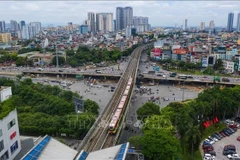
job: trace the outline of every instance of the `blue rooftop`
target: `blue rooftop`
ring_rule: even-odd
[[[79,160],[85,160],[88,154],[87,152],[82,150],[78,159]]]
[[[126,153],[128,149],[129,143],[125,143],[124,145],[123,143],[119,151],[114,160],[124,160],[126,155]]]
[[[41,142],[40,142],[31,150],[29,151],[31,152],[26,153],[28,154],[21,159],[23,160],[37,160],[43,150],[50,140],[51,137],[47,135],[46,135]]]

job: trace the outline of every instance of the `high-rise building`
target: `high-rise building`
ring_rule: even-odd
[[[30,22],[30,26],[35,27],[36,33],[34,36],[40,32],[41,30],[41,22]]]
[[[238,13],[237,20],[237,26],[236,31],[239,32],[240,32],[240,13]]]
[[[80,25],[79,30],[81,34],[85,34],[88,33],[88,26],[86,25]]]
[[[13,20],[10,21],[11,31],[18,31],[19,30],[17,21]]]
[[[88,16],[89,26],[88,31],[93,32],[95,32],[95,14],[92,12],[88,12]]]
[[[104,32],[104,33],[107,32],[112,32],[113,30],[113,14],[111,13],[97,13],[96,16],[96,27],[97,31]]]
[[[187,30],[187,19],[185,19],[183,23],[183,29],[184,31]]]
[[[201,22],[200,25],[200,30],[205,30],[205,22]]]
[[[116,20],[113,20],[114,30],[115,32],[116,30]]]
[[[215,27],[214,21],[212,19],[209,24],[209,28],[212,29]]]
[[[24,28],[22,27],[25,26],[25,21],[21,20],[23,21],[20,21],[20,29]]]
[[[135,30],[139,33],[140,32],[144,32],[150,29],[149,26],[148,21],[148,17],[134,16],[133,19],[133,26],[137,29]]]
[[[30,22],[30,24],[26,24],[23,26],[21,34],[23,35],[19,36],[23,39],[31,39],[35,37],[37,33],[38,34],[41,30],[41,22]]]
[[[27,25],[23,26],[22,31],[22,37],[21,35],[22,39],[30,39],[29,34],[29,25],[25,24]]]
[[[0,33],[0,42],[7,43],[11,40],[11,34],[9,33]]]
[[[232,12],[228,14],[228,18],[227,27],[227,32],[232,32],[233,30],[233,24],[234,16],[234,12],[233,14]]]
[[[6,29],[5,21],[0,21],[0,32],[4,32]]]
[[[121,7],[117,7],[116,10],[116,29],[118,30],[122,30],[126,28],[128,26],[132,26],[133,24],[133,11],[132,7],[124,7],[126,8]]]

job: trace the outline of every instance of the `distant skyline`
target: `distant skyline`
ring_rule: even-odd
[[[149,23],[153,26],[175,26],[175,25],[179,26],[183,25],[183,21],[188,18],[188,26],[200,26],[200,22],[205,22],[207,28],[209,26],[209,22],[213,20],[216,26],[222,26],[227,27],[228,13],[232,12],[235,14],[234,18],[233,27],[236,28],[237,19],[237,15],[240,11],[240,1],[167,1],[131,1],[133,2],[125,1],[33,1],[14,1],[10,2],[6,1],[0,1],[0,21],[3,20],[10,24],[10,20],[16,20],[18,21],[25,20],[27,24],[28,22],[38,21],[42,22],[43,26],[51,24],[55,26],[60,25],[67,25],[68,22],[72,22],[75,24],[82,24],[85,19],[87,19],[87,13],[90,12],[98,13],[103,12],[109,12],[113,13],[113,19],[117,18],[116,17],[116,7],[122,7],[131,6],[133,9],[133,16],[142,16],[149,17]]]

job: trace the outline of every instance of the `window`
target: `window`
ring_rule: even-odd
[[[2,135],[2,129],[0,129],[0,138]]]
[[[8,160],[9,158],[8,151],[6,151],[0,158],[0,160]]]
[[[1,141],[0,142],[0,153],[4,148],[4,144],[3,140]]]
[[[11,151],[11,155],[12,154],[18,149],[18,142],[17,141],[10,147]]]
[[[12,121],[8,123],[8,129],[12,128],[15,124],[15,119],[12,120]]]

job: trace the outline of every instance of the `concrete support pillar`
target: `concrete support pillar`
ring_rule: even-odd
[[[39,74],[38,73],[36,77],[39,78]]]
[[[208,87],[208,83],[206,83],[206,87]]]
[[[59,75],[55,76],[58,78],[56,79],[59,79]]]
[[[178,81],[179,86],[181,83],[181,81]]]
[[[107,79],[107,77],[105,75],[103,81],[106,81]]]

